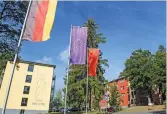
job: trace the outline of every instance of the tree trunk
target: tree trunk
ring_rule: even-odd
[[[94,106],[94,87],[91,92],[91,109],[92,107],[91,111],[94,107],[93,104]]]
[[[91,93],[92,89],[90,87],[89,96],[89,108],[91,111]]]
[[[153,102],[152,97],[152,90],[150,88],[148,91],[148,104],[152,103]]]
[[[161,105],[163,103],[162,92],[162,84],[159,84],[159,93],[158,91],[159,95],[159,101]]]

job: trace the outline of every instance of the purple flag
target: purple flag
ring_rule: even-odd
[[[86,27],[82,27],[74,26],[72,27],[71,36],[71,45],[70,56],[71,54],[70,59],[70,63],[73,64],[85,64],[86,62],[86,54],[87,38],[87,34],[88,28]]]

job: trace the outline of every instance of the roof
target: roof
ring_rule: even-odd
[[[29,64],[38,65],[45,66],[52,67],[56,68],[56,65],[50,64],[41,63],[37,62],[27,61],[23,60],[19,60],[20,63],[25,63]]]
[[[126,78],[124,77],[118,77],[118,78],[111,81],[109,83],[118,81],[119,80]]]

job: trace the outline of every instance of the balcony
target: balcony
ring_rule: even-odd
[[[51,87],[52,91],[55,87],[53,84]]]
[[[52,80],[55,80],[55,77],[53,77]]]

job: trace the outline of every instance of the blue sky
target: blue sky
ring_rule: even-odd
[[[74,26],[82,26],[86,22],[88,18],[93,18],[100,28],[99,32],[103,33],[107,40],[107,44],[100,45],[100,49],[103,51],[104,57],[109,60],[110,67],[106,69],[105,76],[109,81],[118,77],[120,72],[124,69],[124,64],[126,60],[131,54],[135,50],[141,48],[150,50],[151,52],[155,52],[160,44],[166,46],[166,9],[165,2],[113,2],[115,1],[107,2],[58,2],[55,20],[51,34],[51,39],[45,42],[37,43],[27,42],[23,41],[22,46],[21,57],[25,60],[35,61],[53,64],[57,65],[55,72],[57,77],[56,84],[56,89],[64,87],[64,83],[63,79],[65,75],[65,70],[67,66],[68,47],[69,43],[70,33],[70,28],[71,24]]]

